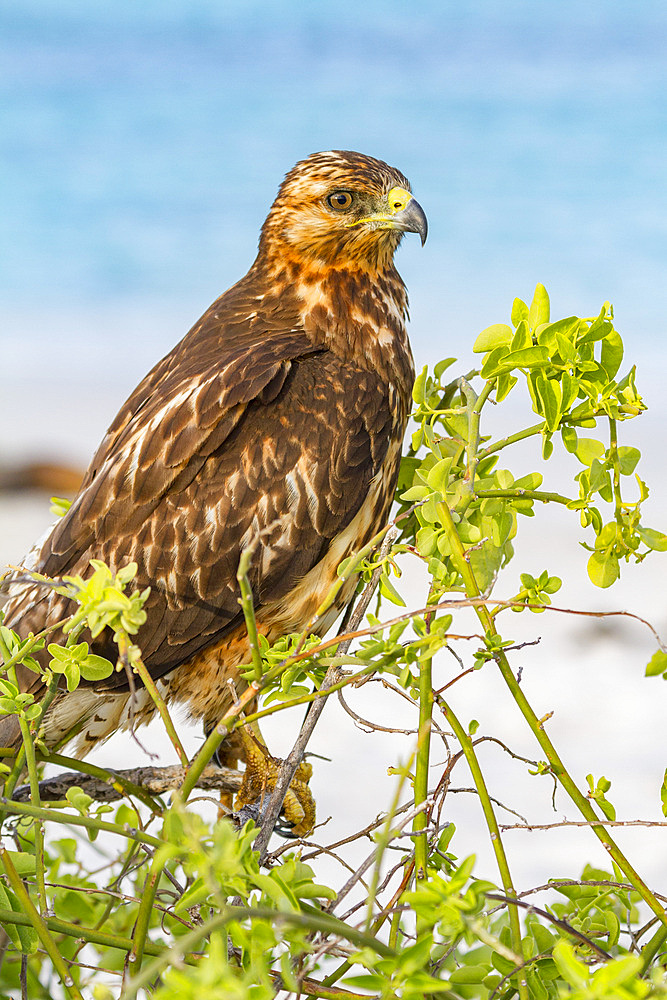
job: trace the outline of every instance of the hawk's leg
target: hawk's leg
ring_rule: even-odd
[[[271,755],[262,739],[258,727],[249,725],[237,731],[243,742],[246,767],[242,784],[235,801],[235,809],[254,803],[271,794],[277,782],[283,761]],[[284,798],[282,813],[288,824],[288,835],[298,837],[305,836],[313,829],[315,822],[315,803],[308,784],[312,773],[312,765],[303,761],[298,768]]]
[[[215,759],[219,766],[238,769],[238,761],[246,763],[242,784],[234,801],[233,792],[220,792],[221,815],[261,802],[265,796],[269,796],[275,787],[283,761],[271,755],[256,723],[250,723],[233,732],[226,738],[215,753]],[[308,834],[314,828],[316,811],[315,802],[308,784],[312,773],[312,766],[303,761],[299,766],[285,796],[282,811],[286,824],[283,829],[276,827],[276,831],[286,836],[300,837]],[[206,736],[212,730],[205,729]]]

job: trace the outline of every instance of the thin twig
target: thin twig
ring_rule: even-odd
[[[637,892],[636,887],[629,883],[622,883],[609,880],[598,880],[554,879],[542,885],[529,889],[517,894],[517,898],[521,899],[526,896],[539,892],[571,886],[593,886],[606,887],[631,892]],[[667,896],[655,892],[656,897],[667,903]],[[657,919],[653,917],[653,922]]]
[[[363,829],[326,847],[318,847],[310,853],[303,856],[304,861],[311,859],[324,852],[329,852],[360,839],[363,837],[370,837],[371,833],[384,823],[386,822],[386,814],[383,814],[370,823]],[[407,811],[412,805],[412,803],[408,803],[395,811],[394,815],[399,815]],[[271,854],[271,859],[275,856]]]
[[[261,535],[256,535],[251,542],[243,551],[240,558],[237,573],[237,579],[241,595],[239,600],[244,616],[248,638],[248,642],[253,668],[254,679],[259,682],[262,677],[262,658],[259,643],[257,625],[254,608],[253,596],[248,574],[253,557],[260,540]]]
[[[492,802],[504,810],[518,817],[526,823],[529,822],[520,813],[504,804],[503,802],[493,796],[489,795],[490,801]],[[447,790],[449,794],[465,793],[469,793],[477,795],[478,793],[476,788],[455,788],[451,787]],[[501,831],[507,828],[500,825]]]
[[[354,711],[346,702],[343,695],[342,688],[337,693],[337,698],[343,709],[354,721],[359,728],[368,733],[375,731],[406,735],[416,735],[418,730],[410,729],[385,727],[367,720]]]
[[[188,763],[188,758],[174,725],[164,700],[156,684],[135,647],[131,654],[129,636],[124,632],[118,631],[117,636],[117,643],[122,663],[127,669],[136,671],[153,702],[162,720],[164,727],[181,763],[185,767]]]
[[[645,827],[667,827],[667,821],[653,820],[610,820],[603,818],[596,820],[564,820],[548,824],[531,824],[527,823],[507,825],[502,825],[500,830],[522,830],[536,831],[549,830],[562,827],[630,827],[634,826]]]
[[[486,893],[487,898],[505,903],[509,906],[518,906],[530,912],[535,913],[588,946],[606,961],[612,961],[612,956],[579,930],[545,910],[532,904],[524,902],[517,898],[513,898],[497,893]]]

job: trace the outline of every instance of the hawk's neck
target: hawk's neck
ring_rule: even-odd
[[[375,371],[385,379],[411,391],[414,374],[414,366],[406,329],[408,306],[406,287],[392,263],[380,270],[357,267],[295,267],[289,274],[273,275],[272,285],[276,280],[291,297],[293,310],[299,317],[303,329],[314,344],[325,347],[345,360]]]

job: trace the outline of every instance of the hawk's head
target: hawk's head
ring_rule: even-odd
[[[383,267],[389,263],[405,232],[418,233],[424,243],[427,233],[427,220],[421,207],[411,194],[409,182],[400,172],[382,161],[351,151],[318,152],[297,163],[284,180],[263,227],[260,242],[260,253],[276,253],[307,262],[321,261],[325,265]]]

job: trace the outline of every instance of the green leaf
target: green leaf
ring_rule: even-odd
[[[588,573],[591,580],[596,586],[605,589],[612,585],[618,578],[620,574],[618,557],[612,552],[606,552],[602,550],[597,550],[591,556],[588,562]]]
[[[599,492],[609,481],[609,473],[606,465],[595,458],[591,464],[590,468],[589,487],[592,492]]]
[[[507,324],[494,324],[484,329],[477,337],[472,348],[474,353],[486,353],[493,350],[498,347],[509,345],[513,337],[513,331]]]
[[[299,883],[295,889],[299,899],[336,899],[337,894],[336,891],[326,886],[316,883]]]
[[[441,376],[457,359],[452,357],[441,360],[437,363],[434,368],[434,372],[435,378],[439,380]]]
[[[508,354],[499,361],[498,366],[499,370],[504,371],[510,370],[516,368],[524,368],[531,369],[545,367],[549,365],[550,361],[547,349],[541,346],[535,346],[516,351]]]
[[[595,439],[581,437],[578,441],[575,454],[581,463],[587,466],[591,465],[594,459],[600,459],[605,451],[604,445],[599,441]]]
[[[190,908],[204,903],[211,895],[211,891],[205,882],[203,878],[199,877],[194,881],[177,901],[174,907],[174,912],[178,915],[182,915]]]
[[[521,322],[518,326],[510,346],[512,352],[524,349],[533,346],[532,336],[529,329],[527,322]]]
[[[385,575],[380,580],[379,589],[381,594],[389,600],[392,604],[402,607],[406,607],[404,599]]]
[[[491,957],[492,965],[505,976],[509,976],[516,968],[515,964],[508,959],[494,951]]]
[[[438,490],[442,494],[446,493],[449,473],[452,463],[452,458],[444,458],[439,461],[432,467],[427,476],[427,482],[429,487],[434,490]]]
[[[504,373],[497,377],[496,388],[496,401],[499,403],[505,399],[517,383],[519,378],[508,373]]]
[[[604,920],[608,934],[608,938],[607,947],[614,947],[618,941],[620,933],[620,922],[617,916],[612,910],[609,909],[604,912]]]
[[[34,855],[27,852],[17,851],[6,851],[17,872],[22,877],[34,874],[36,869],[36,859]]]
[[[545,952],[550,951],[553,946],[556,939],[542,924],[536,922],[531,924],[530,929],[537,946],[539,952]]]
[[[458,525],[458,531],[461,541],[466,545],[475,545],[482,539],[482,533],[476,524],[474,524],[464,518],[462,518]]]
[[[96,912],[94,903],[83,894],[71,890],[61,891],[58,895],[58,913],[61,918],[79,923],[84,926],[89,925],[95,920]]]
[[[659,531],[641,526],[636,529],[639,536],[646,545],[651,549],[657,551],[667,551],[667,535]]]
[[[423,403],[425,399],[426,381],[428,374],[428,367],[426,364],[423,369],[416,378],[414,384],[412,393],[414,402],[417,404]]]
[[[605,370],[610,381],[615,377],[622,363],[624,351],[622,339],[616,330],[611,329],[602,342],[600,363]]]
[[[488,379],[497,375],[502,371],[500,364],[501,360],[509,354],[509,348],[506,344],[493,349],[486,358],[480,372],[483,379]]]
[[[489,972],[489,967],[480,965],[464,965],[454,970],[449,976],[449,982],[456,984],[473,984],[482,983]]]
[[[530,995],[533,1000],[549,1000],[549,993],[541,978],[537,969],[533,969],[529,968],[526,972],[526,976],[530,989]]]
[[[563,348],[570,354],[570,350],[573,350],[572,340],[578,329],[580,320],[575,316],[571,316],[549,323],[539,335],[547,334],[550,339],[554,339],[559,345],[559,354]],[[570,357],[575,357],[573,352]]]
[[[421,507],[418,516],[420,523],[433,524],[440,523],[441,519],[440,501],[437,498],[438,494],[436,493],[431,495]]]
[[[647,499],[649,495],[649,491],[648,487],[644,481],[635,473],[635,477],[639,491],[639,499],[641,504]]]
[[[82,676],[89,681],[104,679],[110,676],[114,671],[114,666],[110,661],[100,656],[93,654],[89,654],[80,664],[80,671]]]
[[[582,962],[577,959],[573,948],[564,939],[560,939],[553,948],[553,957],[561,975],[570,985],[580,989],[584,988],[589,978],[589,974],[587,966]]]
[[[634,471],[642,453],[636,448],[628,446],[622,446],[618,448],[619,468],[622,475],[631,475]]]
[[[549,322],[550,314],[550,307],[549,298],[546,289],[542,284],[538,283],[535,290],[528,317],[529,326],[534,330],[541,325]]]
[[[543,477],[539,472],[534,472],[526,475],[515,481],[513,485],[515,489],[524,489],[533,491],[539,489],[543,481]]]
[[[83,791],[82,787],[76,786],[71,786],[66,792],[66,798],[70,805],[71,805],[84,816],[88,814],[89,807],[93,801],[92,797]]]
[[[344,984],[355,989],[363,989],[368,990],[374,993],[380,993],[386,985],[386,978],[380,975],[370,974],[361,974],[354,976],[348,977],[343,980]]]
[[[645,670],[645,676],[649,677],[662,675],[663,673],[667,672],[667,653],[666,653],[659,649],[652,656]]]
[[[426,485],[418,485],[413,486],[401,495],[400,499],[407,502],[411,502],[420,501],[426,498],[429,494],[431,492]]]
[[[497,469],[495,475],[495,477],[499,488],[505,490],[511,489],[514,485],[514,478],[511,472],[505,469]]]
[[[48,645],[47,649],[53,658],[54,661],[65,662],[71,658],[71,654],[70,650],[54,643]],[[50,665],[53,670],[60,672],[52,660]]]
[[[417,548],[421,555],[427,558],[433,554],[437,547],[437,533],[432,527],[424,527],[417,532],[416,539]]]
[[[71,692],[77,688],[80,680],[81,674],[79,666],[74,660],[63,662],[62,667],[62,672],[66,679],[68,692]]]
[[[588,329],[583,331],[578,341],[579,345],[590,344],[603,339],[613,330],[613,326],[607,317],[606,303],[602,308],[600,313],[592,323]]]
[[[626,955],[615,959],[602,967],[594,973],[591,987],[593,991],[593,996],[600,997],[618,997],[626,995],[619,990],[622,984],[631,985],[630,981],[635,979],[641,967],[641,960],[638,956]],[[646,996],[648,992],[636,993],[632,992],[634,996]]]
[[[118,571],[116,575],[116,581],[122,588],[135,578],[138,568],[138,564],[135,562],[130,562],[120,569]]]
[[[663,815],[667,818],[667,771],[666,769],[660,791],[661,806]]]
[[[545,418],[549,431],[553,432],[557,429],[559,424],[562,395],[560,384],[555,380],[548,379],[539,373],[536,379],[535,386],[543,407],[542,412]]]
[[[12,893],[5,889],[4,885],[0,881],[0,906],[6,909],[18,912],[19,908],[17,900]],[[22,948],[17,925],[8,921],[2,924],[2,928],[15,946],[20,952]]]
[[[524,301],[518,298],[515,298],[513,304],[511,312],[511,320],[512,324],[516,329],[521,321],[528,321],[529,311],[528,307]]]
[[[413,975],[423,970],[429,961],[433,945],[433,938],[429,935],[425,935],[422,939],[415,944],[408,947],[403,947],[400,952],[400,967],[403,975]]]
[[[65,515],[69,509],[72,503],[72,500],[54,496],[50,498],[50,512],[57,517],[61,517]]]
[[[19,951],[28,954],[35,954],[39,943],[38,935],[32,926],[18,925],[7,921],[2,925],[8,937]],[[0,906],[18,913],[22,912],[21,907],[15,895],[0,882]]]
[[[616,811],[614,806],[601,794],[596,800],[602,812],[608,820],[613,821],[616,819]]]
[[[577,379],[572,376],[568,371],[563,371],[561,378],[562,399],[561,410],[563,414],[569,413],[571,407],[577,397],[579,386]]]
[[[279,910],[290,910],[297,911],[299,907],[298,901],[291,888],[288,887],[274,869],[269,876],[261,873],[251,874],[250,879],[259,889],[263,891]]]

